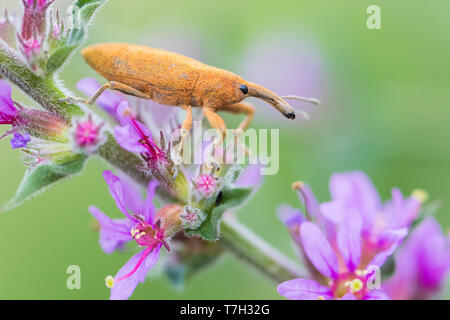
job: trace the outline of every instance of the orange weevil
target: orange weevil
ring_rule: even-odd
[[[204,115],[212,127],[219,130],[222,134],[222,140],[226,130],[226,126],[223,120],[216,112],[223,111],[237,114],[241,113],[247,115],[236,130],[241,132],[245,130],[253,118],[254,110],[253,106],[240,102],[248,97],[255,97],[267,102],[289,119],[295,119],[295,113],[293,109],[282,97],[259,85],[246,81],[240,77],[228,71],[206,65],[194,59],[164,50],[141,46],[126,44],[111,43],[93,45],[82,50],[83,57],[91,67],[108,80],[90,99],[84,100],[73,98],[62,99],[68,102],[79,101],[92,105],[100,95],[107,89],[117,90],[123,93],[146,99],[151,99],[164,105],[179,106],[186,110],[186,116],[182,124],[180,147],[192,124],[192,107],[201,107]],[[320,103],[316,99],[293,96],[286,96],[285,98],[301,100],[315,104]]]

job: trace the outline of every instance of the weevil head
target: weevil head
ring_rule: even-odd
[[[214,69],[203,72],[199,81],[196,87],[196,92],[201,98],[202,104],[210,106],[214,108],[219,108],[222,106],[238,103],[249,97],[254,97],[262,100],[268,103],[289,119],[295,119],[295,111],[285,100],[273,92],[259,85],[249,82],[230,72],[223,70],[214,68]]]
[[[194,94],[195,98],[199,101],[201,105],[207,105],[213,108],[219,108],[226,105],[231,105],[240,102],[247,97],[246,93],[247,93],[244,80],[238,76],[228,71],[211,67],[203,71],[197,84]]]

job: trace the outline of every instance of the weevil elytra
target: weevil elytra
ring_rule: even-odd
[[[254,115],[254,109],[251,105],[240,102],[248,97],[255,97],[267,102],[289,119],[295,119],[295,113],[292,107],[281,97],[269,90],[259,85],[246,81],[240,77],[228,71],[206,65],[194,59],[178,54],[159,49],[136,45],[116,43],[92,45],[82,50],[83,57],[91,67],[108,80],[89,100],[81,100],[88,104],[93,104],[100,95],[107,89],[117,90],[123,93],[146,99],[151,99],[165,105],[174,106],[179,106],[186,110],[186,116],[182,124],[181,142],[192,127],[192,107],[201,107],[204,115],[212,127],[222,132],[222,139],[227,127],[223,120],[216,112],[223,111],[237,114],[241,113],[247,115],[237,128],[241,132],[247,128]],[[314,103],[318,100],[289,96],[285,98],[292,98]]]

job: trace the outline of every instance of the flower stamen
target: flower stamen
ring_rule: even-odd
[[[108,275],[105,279],[105,283],[106,287],[111,288],[109,289],[113,288],[115,280],[114,279],[111,275]]]
[[[356,278],[351,281],[347,281],[345,284],[346,286],[350,288],[350,292],[352,293],[356,293],[361,291],[363,289],[364,285],[362,281],[360,279]]]

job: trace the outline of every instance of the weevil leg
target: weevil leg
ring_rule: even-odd
[[[220,131],[220,136],[218,139],[214,139],[213,144],[213,148],[211,149],[211,153],[208,160],[206,166],[212,168],[220,165],[214,160],[215,149],[221,145],[225,137],[226,133],[226,126],[224,120],[217,114],[216,114],[214,109],[207,107],[202,107],[202,111],[204,115],[207,119],[211,126],[213,128]]]
[[[224,106],[217,110],[231,113],[236,114],[245,114],[245,117],[240,124],[236,130],[237,134],[240,134],[247,129],[253,118],[254,114],[254,108],[252,105],[245,103],[236,103],[236,104]]]
[[[151,96],[140,91],[130,86],[114,81],[110,81],[105,84],[99,89],[97,91],[91,98],[87,99],[68,97],[59,100],[69,103],[79,102],[84,103],[90,105],[94,104],[104,91],[108,89],[112,90],[116,90],[124,93],[130,95],[146,99],[151,99]]]
[[[230,112],[228,113],[239,114],[245,114],[245,117],[240,124],[237,129],[234,130],[235,137],[237,142],[238,137],[245,131],[251,122],[253,118],[254,114],[254,108],[252,105],[245,103],[238,103],[231,105],[227,105],[220,108],[219,111]],[[249,151],[247,147],[244,143],[244,148],[246,156],[247,155],[249,155]]]
[[[203,107],[202,110],[205,117],[206,117],[212,128],[216,129],[220,131],[221,135],[218,140],[217,138],[214,143],[216,147],[222,144],[223,141],[226,133],[226,126],[224,120],[217,114],[216,114],[214,110],[208,107]]]
[[[184,142],[190,131],[192,126],[192,107],[188,105],[181,106],[181,107],[186,110],[186,115],[181,127],[180,139],[179,143],[179,147],[175,161],[174,161],[176,165],[181,165],[182,160],[183,148]]]

